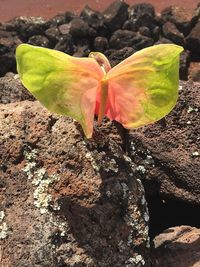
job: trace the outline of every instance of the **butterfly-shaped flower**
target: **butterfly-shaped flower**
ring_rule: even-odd
[[[152,123],[160,119],[170,112],[176,103],[178,94],[179,74],[179,56],[183,49],[182,47],[171,44],[164,44],[152,46],[135,53],[123,61],[113,68],[111,68],[109,61],[102,53],[96,52],[91,52],[88,58],[77,58],[55,50],[23,44],[18,46],[16,51],[17,69],[23,84],[44,106],[54,113],[70,116],[81,124],[86,137],[91,138],[93,133],[94,115],[98,114],[98,125],[105,115],[111,120],[115,120],[119,122],[126,128],[135,128]]]

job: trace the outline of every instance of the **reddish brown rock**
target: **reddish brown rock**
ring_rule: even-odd
[[[183,34],[179,31],[175,25],[176,24],[174,24],[170,22],[166,22],[163,26],[162,28],[164,36],[175,43],[176,44],[183,46],[184,42],[184,38]]]
[[[6,76],[0,78],[0,103],[4,104],[16,102],[24,100],[34,100],[34,98],[24,87],[21,83],[21,82],[18,75],[13,73],[7,73]]]
[[[116,0],[107,7],[103,13],[105,23],[111,31],[115,31],[116,29],[120,29],[128,17],[128,4],[125,2],[120,0]]]
[[[0,243],[2,251],[1,262],[4,266],[36,266],[40,267],[79,266],[95,267],[99,266],[114,267],[149,266],[148,219],[148,214],[142,184],[134,174],[134,166],[129,158],[124,153],[123,131],[118,128],[113,124],[105,122],[101,129],[96,128],[92,140],[86,140],[79,124],[68,118],[55,116],[51,114],[37,102],[26,101],[22,102],[0,105],[0,203]]]
[[[15,31],[23,42],[27,41],[29,37],[33,36],[34,35],[42,34],[45,30],[47,28],[47,24],[45,20],[43,18],[39,17],[29,17],[19,16],[21,17],[17,17],[3,24],[3,28],[7,31],[12,32],[10,31]]]
[[[198,55],[199,57],[200,53],[199,49],[200,43],[200,21],[197,22],[197,23],[188,36],[187,35],[186,42],[187,48]]]
[[[163,10],[161,15],[163,20],[165,21],[169,21],[175,24],[180,31],[185,35],[187,35],[191,30],[193,26],[194,26],[198,19],[199,11],[183,7],[184,6],[170,6]]]
[[[190,80],[191,79],[192,81],[199,82],[200,82],[200,62],[191,62],[189,68],[188,75]]]
[[[14,72],[16,70],[16,66],[14,52],[17,45],[21,44],[21,40],[18,37],[16,32],[8,32],[4,30],[0,30],[0,76],[2,76],[6,74],[7,72],[12,71]]]
[[[171,228],[166,230],[161,234],[157,236],[154,240],[155,245],[155,249],[153,253],[153,259],[152,259],[154,267],[175,267],[179,266],[184,267],[200,267],[200,230],[194,227],[186,226],[179,226]]]
[[[200,140],[199,136],[200,130],[200,84],[187,82],[182,82],[180,86],[180,95],[175,109],[164,119],[156,123],[130,132],[130,153],[132,160],[136,163],[138,171],[140,174],[145,186],[147,194],[152,195],[158,195],[165,199],[175,199],[189,203],[193,203],[200,204],[200,149]]]

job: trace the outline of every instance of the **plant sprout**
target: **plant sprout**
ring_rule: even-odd
[[[172,110],[176,103],[178,95],[179,75],[179,56],[183,49],[182,47],[171,44],[162,44],[149,47],[135,53],[111,69],[108,59],[102,53],[96,52],[91,52],[88,58],[77,58],[58,51],[24,44],[20,44],[16,49],[17,68],[20,78],[23,84],[46,108],[55,113],[69,116],[76,120],[80,123],[87,138],[91,138],[93,133],[94,115],[98,115],[98,125],[100,125],[104,115],[111,120],[115,120],[122,124],[127,129],[135,128],[152,123],[162,118]]]

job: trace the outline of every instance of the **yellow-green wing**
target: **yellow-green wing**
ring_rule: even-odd
[[[169,113],[175,105],[178,97],[179,75],[179,56],[183,49],[182,47],[171,44],[165,44],[161,45],[157,45],[143,49],[123,61],[108,72],[107,77],[109,85],[108,94],[108,107],[106,114],[110,119],[119,121],[125,128],[135,128],[152,123],[160,119]]]
[[[18,46],[16,51],[17,69],[21,80],[24,85],[46,108],[55,113],[69,116],[78,121],[81,125],[88,139],[92,136],[94,115],[96,100],[96,92],[100,80],[102,79],[103,73],[97,62],[92,58],[78,58],[72,57],[64,53],[54,50],[23,44]]]

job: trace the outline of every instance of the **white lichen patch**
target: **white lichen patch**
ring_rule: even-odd
[[[143,174],[145,174],[146,170],[144,166],[142,165],[138,165],[136,168],[136,170],[142,173]]]
[[[146,173],[148,166],[156,167],[155,166],[155,162],[149,150],[147,149],[144,151],[134,146],[134,141],[131,141],[131,143],[130,148],[131,148],[130,152],[130,156],[134,158],[135,154],[136,155],[142,154],[145,158],[143,160],[141,157],[140,164],[137,166],[136,166],[135,170],[139,172],[144,175]]]
[[[49,205],[52,199],[50,194],[48,192],[49,187],[55,182],[59,180],[59,178],[56,174],[50,175],[48,174],[45,168],[37,168],[37,164],[36,160],[37,156],[37,150],[33,150],[30,152],[25,151],[24,154],[26,160],[28,161],[26,165],[23,169],[23,170],[27,175],[28,179],[32,179],[32,184],[33,184],[35,188],[33,193],[34,203],[35,206],[40,209],[40,213],[42,214],[47,213]]]
[[[43,214],[47,212],[48,210],[49,205],[52,199],[50,194],[48,194],[48,188],[55,182],[59,180],[59,177],[55,175],[48,175],[46,171],[42,168],[41,168],[34,173],[34,178],[32,182],[36,187],[34,193],[33,192],[34,202],[35,206],[40,209],[40,213]]]
[[[136,154],[136,149],[134,145],[134,143],[132,140],[130,144],[131,152],[130,150],[130,155],[133,156]]]
[[[189,106],[187,112],[188,113],[194,112],[198,112],[198,108],[196,108]]]
[[[144,163],[148,165],[152,165],[154,168],[155,164],[153,157],[151,155],[147,155],[145,161],[144,159]]]
[[[66,236],[67,232],[69,229],[69,227],[67,221],[65,221],[60,218],[59,219],[55,217],[52,216],[52,213],[50,216],[50,221],[51,225],[57,229],[57,231],[61,237],[62,237]]]
[[[180,92],[183,88],[183,86],[179,85],[178,91],[179,90]]]
[[[111,193],[108,189],[106,192],[107,197],[110,198],[111,197]]]
[[[146,211],[144,214],[144,220],[147,222],[149,222],[149,215]]]
[[[149,219],[149,215],[148,211],[147,204],[144,194],[144,189],[142,184],[140,180],[138,179],[137,178],[138,186],[138,187],[143,195],[142,196],[141,200],[141,204],[140,208],[137,204],[131,204],[132,200],[132,196],[130,195],[128,199],[130,203],[128,206],[128,213],[125,217],[126,222],[131,228],[129,236],[128,235],[127,245],[130,246],[134,245],[135,232],[137,232],[137,235],[141,241],[141,242],[146,244],[146,248],[150,246],[149,235],[149,229],[148,225]]]
[[[6,222],[2,222],[4,223],[0,224],[0,239],[5,239],[8,235],[8,228]]]
[[[14,77],[15,80],[19,79],[19,74],[15,74]]]
[[[8,235],[8,228],[6,222],[4,222],[5,216],[5,215],[4,211],[0,211],[0,240],[3,239],[5,239]]]
[[[5,216],[5,215],[4,211],[0,211],[0,223],[4,221],[3,220]]]
[[[198,151],[196,151],[192,153],[192,156],[195,157],[199,157],[200,155]]]
[[[128,195],[129,189],[128,185],[126,183],[122,182],[121,184],[123,192],[123,199],[126,199]]]
[[[100,168],[100,166],[98,166],[96,162],[94,157],[93,157],[92,153],[88,151],[85,155],[86,159],[88,159],[90,162],[92,166],[95,171],[99,172]]]
[[[27,163],[25,167],[22,169],[27,175],[28,179],[32,179],[33,178],[33,174],[36,166],[36,162],[30,162],[28,163]]]
[[[101,169],[104,170],[106,172],[110,172],[118,173],[119,170],[118,165],[115,159],[110,157],[106,156],[106,153],[104,151],[98,152],[98,151],[94,149],[91,151],[88,149],[86,144],[83,140],[82,145],[86,151],[85,155],[86,159],[90,162],[93,168],[98,174]]]
[[[135,257],[133,257],[129,258],[126,262],[126,267],[136,267],[143,266],[145,265],[145,261],[143,257],[141,256],[143,255],[137,254],[136,253]]]
[[[116,159],[111,158],[111,159],[107,157],[105,157],[105,158],[102,162],[102,166],[106,172],[112,171],[116,173],[118,173],[119,169],[118,170],[118,166],[115,160]]]

